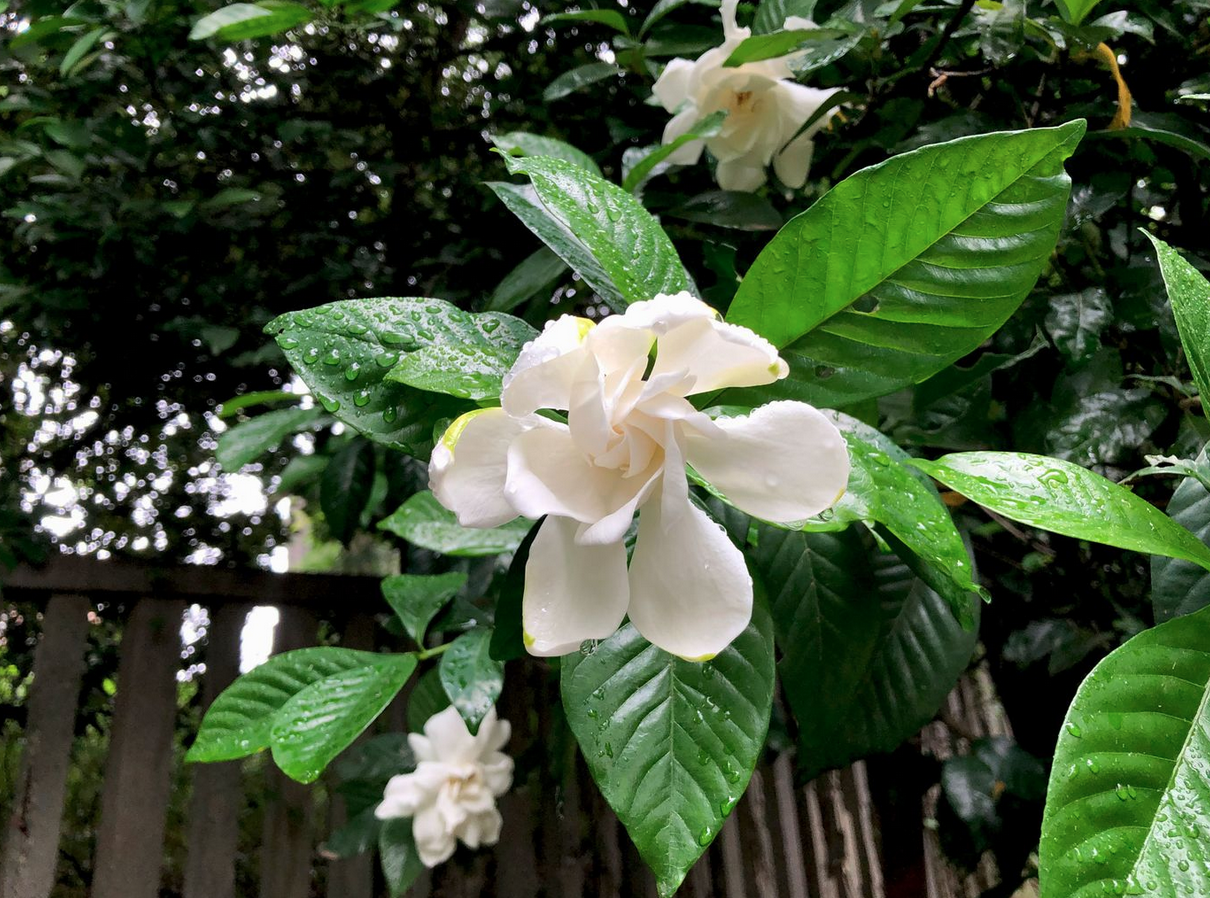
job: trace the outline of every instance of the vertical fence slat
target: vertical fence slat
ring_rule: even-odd
[[[234,877],[240,812],[244,803],[239,760],[219,763],[196,764],[191,772],[192,791],[188,822],[187,856],[184,874],[184,898],[234,898]],[[245,605],[223,605],[213,609],[205,658],[206,670],[202,680],[204,704],[207,709],[221,691],[235,679],[239,672],[240,640],[248,609]]]
[[[43,634],[35,654],[25,733],[26,737],[12,813],[5,829],[3,852],[0,856],[0,897],[5,898],[45,898],[53,888],[76,711],[83,671],[89,601],[81,595],[54,595],[50,600],[43,618]]]
[[[180,600],[139,599],[123,629],[115,706],[101,800],[101,814],[95,853],[92,898],[154,898],[158,895],[167,809],[170,796],[177,686],[176,673],[180,665],[180,626],[184,605]]]
[[[260,861],[260,898],[308,898],[311,888],[315,809],[312,787],[292,781],[267,759],[269,800],[266,807]],[[312,614],[298,609],[282,607],[274,638],[274,654],[313,645],[317,632],[317,624]]]

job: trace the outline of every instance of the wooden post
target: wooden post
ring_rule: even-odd
[[[240,761],[193,765],[192,792],[188,819],[187,858],[184,873],[184,898],[234,898],[235,865],[239,814],[244,804]],[[241,604],[225,604],[211,609],[211,620],[205,657],[206,669],[202,679],[204,707],[209,708],[214,700],[239,674],[241,632],[247,616],[248,607]]]
[[[171,786],[172,744],[176,713],[176,673],[180,666],[180,628],[184,605],[180,600],[139,599],[124,627],[117,683],[117,693],[101,800],[101,815],[95,853],[92,898],[158,898],[166,816]]]
[[[54,884],[65,793],[84,658],[89,602],[83,595],[53,595],[43,618],[43,635],[35,653],[24,749],[15,793],[14,808],[5,830],[3,852],[0,856],[0,897],[5,898],[46,898]]]
[[[294,782],[267,759],[268,769],[268,788],[270,797],[266,808],[260,860],[260,898],[307,898],[311,894],[312,862],[314,850],[314,798],[311,786]],[[274,654],[313,645],[317,630],[315,618],[309,613],[295,608],[279,607],[281,617],[274,636]]]
[[[331,898],[373,898],[374,854],[368,851],[356,857],[329,861],[327,875],[327,895]],[[376,623],[372,615],[365,613],[357,613],[350,619],[342,634],[341,644],[347,648],[371,651],[375,648]],[[330,790],[329,807],[329,831],[334,831],[345,825],[349,820],[344,798]],[[354,744],[364,741],[370,735],[368,730]]]

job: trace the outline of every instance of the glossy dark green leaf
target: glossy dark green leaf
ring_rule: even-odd
[[[319,852],[326,858],[351,858],[370,850],[377,845],[382,824],[375,815],[375,807],[362,810],[329,835]]]
[[[309,7],[280,0],[263,0],[258,4],[238,3],[223,7],[198,20],[194,25],[189,36],[191,40],[212,39],[234,41],[274,35],[311,21],[313,14]]]
[[[758,231],[776,230],[782,226],[783,218],[774,206],[764,197],[742,191],[712,191],[689,198],[685,203],[669,212],[670,216],[721,227]]]
[[[639,34],[644,35],[656,24],[669,14],[677,9],[690,3],[711,6],[715,5],[713,0],[657,0],[641,26]]]
[[[999,452],[968,452],[948,455],[934,462],[913,458],[910,463],[982,506],[1018,522],[1068,536],[1127,549],[1192,561],[1210,571],[1210,547],[1148,502],[1120,486],[1087,469],[1059,459],[1021,453]]]
[[[419,857],[412,831],[412,820],[408,818],[396,818],[384,822],[380,830],[379,843],[380,862],[388,894],[392,898],[401,898],[425,869]]]
[[[418,457],[426,457],[431,449],[433,426],[443,418],[455,417],[470,406],[465,402],[426,390],[441,389],[468,395],[481,395],[495,389],[497,365],[509,366],[522,345],[535,332],[517,318],[497,313],[470,314],[442,300],[427,298],[376,298],[343,301],[277,316],[266,327],[299,375],[329,412],[367,437]],[[474,354],[475,369],[464,377],[442,368],[443,362],[430,353],[464,345]],[[427,385],[423,391],[386,378],[387,373],[417,352],[423,357],[406,368],[408,380]]]
[[[630,193],[565,161],[547,157],[504,158],[510,172],[528,175],[549,223],[540,231],[527,217],[519,214],[523,222],[578,272],[604,299],[619,309],[634,301],[649,299],[660,293],[671,294],[685,290],[696,291],[670,240],[656,221]],[[586,255],[592,260],[588,267],[580,265]],[[571,246],[566,235],[574,237]]]
[[[757,402],[775,395],[835,408],[921,382],[976,348],[1018,308],[1048,261],[1064,217],[1070,182],[1062,167],[1085,130],[1083,120],[1055,128],[987,134],[920,148],[859,172],[839,184],[804,213],[790,221],[763,250],[745,276],[728,313],[728,321],[750,327],[781,347],[792,376],[747,397]]]
[[[434,666],[419,678],[408,697],[407,708],[407,724],[410,732],[421,733],[426,722],[451,704],[442,684],[438,667]]]
[[[1082,683],[1061,729],[1050,779],[1040,847],[1041,898],[1082,898],[1094,895],[1150,895],[1173,898],[1210,895],[1210,610],[1203,610],[1144,631],[1107,656]]]
[[[320,501],[325,519],[332,536],[347,545],[357,530],[360,519],[369,499],[374,479],[375,463],[374,446],[363,438],[355,438],[334,455],[324,469],[320,486]]]
[[[221,467],[227,472],[237,472],[244,466],[276,447],[293,434],[310,428],[324,416],[323,408],[313,407],[308,409],[294,408],[271,411],[235,425],[220,435],[215,455]]]
[[[798,724],[800,747],[797,766],[807,780],[829,768],[842,767],[861,757],[892,750],[931,720],[971,658],[977,638],[976,628],[964,629],[942,597],[926,586],[894,555],[869,549],[856,528],[836,533],[800,533],[761,525],[751,557],[767,588],[782,658],[778,665],[782,686]],[[968,595],[969,614],[977,620],[981,603]]]
[[[648,152],[627,172],[622,184],[623,189],[632,191],[641,186],[656,167],[682,146],[692,141],[710,137],[718,134],[728,113],[720,110],[694,124],[690,129],[669,143],[659,145]]]
[[[490,650],[491,657],[499,661],[508,661],[525,657],[527,653],[524,643],[524,630],[522,616],[525,576],[530,548],[541,524],[535,523],[515,553],[500,589],[495,610]]]
[[[467,583],[467,575],[461,571],[433,575],[403,574],[386,577],[380,585],[384,597],[415,642],[423,646],[426,631],[433,618]]]
[[[601,171],[597,163],[587,154],[567,142],[555,138],[519,131],[514,131],[490,137],[493,144],[510,155],[519,156],[546,156],[563,159],[579,166],[597,175],[601,175]]]
[[[665,898],[676,891],[690,867],[716,837],[724,820],[741,796],[764,746],[773,695],[774,666],[772,625],[762,597],[758,596],[751,625],[712,661],[699,663],[676,658],[647,643],[629,623],[586,654],[574,653],[563,658],[561,668],[563,707],[595,780],[656,877],[659,894]]]
[[[810,20],[814,16],[817,0],[761,0],[753,21],[753,32],[758,35],[766,34],[783,29],[786,17],[795,16]]]
[[[552,81],[543,92],[543,99],[548,103],[565,97],[595,83],[618,75],[621,70],[616,64],[605,62],[595,62],[582,65],[565,72]]]
[[[1093,132],[1090,136],[1100,139],[1141,139],[1174,147],[1203,162],[1210,161],[1210,131],[1175,113],[1144,112],[1136,110],[1132,116],[1130,125],[1126,128]]]
[[[368,657],[363,665],[335,673],[308,685],[290,697],[274,716],[270,736],[274,761],[283,772],[300,783],[314,782],[333,759],[351,743],[386,707],[407,681],[417,664],[416,656],[358,653]]]
[[[1195,612],[1210,604],[1210,572],[1190,562],[1161,556],[1151,558],[1152,604],[1156,621],[1163,621]],[[1196,477],[1186,477],[1178,485],[1167,508],[1168,515],[1177,523],[1187,528],[1205,543],[1210,543],[1210,490]],[[1210,464],[1210,451],[1203,449],[1198,460],[1199,464]]]
[[[799,29],[754,35],[746,39],[733,50],[724,63],[728,67],[736,67],[746,63],[765,60],[784,56],[808,44],[845,37],[847,32],[833,29],[817,28],[815,29]]]
[[[457,522],[455,516],[441,505],[430,492],[424,491],[413,495],[389,516],[378,524],[379,529],[388,531],[413,544],[443,554],[459,556],[483,556],[515,551],[524,538],[532,523],[525,519],[520,518],[496,528],[489,529],[463,528]]]
[[[1101,0],[1054,0],[1056,6],[1058,6],[1063,17],[1066,21],[1074,25],[1079,25]]]
[[[498,398],[502,380],[525,343],[537,335],[529,325],[514,317],[489,312],[483,314],[490,317],[481,322],[459,321],[466,326],[458,333],[452,327],[444,339],[402,355],[397,365],[387,372],[386,379],[420,389],[478,401]]]
[[[602,24],[622,34],[629,34],[629,28],[625,15],[618,10],[606,9],[588,9],[573,12],[559,13],[547,15],[540,20],[540,24],[547,25],[587,22]]]
[[[186,757],[187,761],[208,762],[236,759],[255,753],[269,746],[270,734],[276,714],[293,696],[309,686],[330,676],[362,668],[373,663],[378,656],[373,653],[333,647],[321,647],[296,650],[272,656],[265,663],[242,675],[220,694],[207,711],[197,736]]]
[[[1094,355],[1100,345],[1100,335],[1112,318],[1112,306],[1103,288],[1093,287],[1077,293],[1057,295],[1050,298],[1050,307],[1045,320],[1046,329],[1063,355],[1070,361],[1079,363]]]
[[[548,297],[555,284],[567,271],[567,263],[544,245],[521,262],[499,283],[486,303],[485,310],[503,312],[510,311],[527,300],[545,291]]]
[[[1173,310],[1185,355],[1200,393],[1203,397],[1210,397],[1210,281],[1166,243],[1144,231],[1155,247],[1158,261]]]
[[[477,733],[482,720],[495,704],[503,688],[504,663],[493,659],[490,654],[491,630],[477,629],[459,636],[441,656],[438,666],[440,679],[446,694],[463,719],[472,735]]]
[[[342,784],[348,781],[360,780],[379,784],[377,799],[381,799],[382,786],[394,775],[409,772],[415,768],[416,762],[405,733],[389,732],[362,740],[349,748],[333,765],[334,772]]]

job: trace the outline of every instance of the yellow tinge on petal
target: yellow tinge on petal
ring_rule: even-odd
[[[472,419],[489,410],[488,408],[481,408],[464,413],[452,422],[441,437],[440,444],[452,455],[457,442]]]

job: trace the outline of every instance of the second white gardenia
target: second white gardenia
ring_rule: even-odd
[[[736,20],[737,0],[724,0],[722,7],[724,43],[694,60],[673,58],[653,87],[654,96],[673,117],[666,125],[662,143],[668,144],[688,133],[695,124],[719,110],[727,113],[720,132],[710,138],[686,141],[667,160],[677,164],[695,164],[706,146],[718,161],[715,178],[724,190],[753,191],[765,183],[770,162],[782,183],[794,189],[803,187],[813,154],[813,138],[831,119],[825,114],[800,134],[800,129],[837,90],[816,89],[795,83],[791,64],[794,54],[727,67],[723,64],[750,35],[750,29],[738,27]],[[787,18],[784,28],[794,30],[813,27],[812,23],[798,17]]]
[[[753,586],[742,554],[718,525],[690,501],[686,463],[742,511],[771,522],[795,522],[815,515],[837,502],[848,481],[849,460],[844,437],[824,415],[805,403],[778,400],[743,416],[711,418],[688,402],[689,395],[772,383],[789,373],[773,345],[746,328],[721,322],[713,309],[685,292],[638,303],[597,323],[567,315],[549,323],[543,333],[526,345],[504,382],[500,408],[478,409],[455,420],[433,453],[429,469],[431,490],[465,527],[495,527],[518,516],[545,518],[530,549],[522,604],[526,646],[535,655],[565,655],[586,640],[609,637],[627,615],[645,639],[691,661],[712,658],[744,630],[752,616]],[[629,568],[624,538],[637,510],[640,519]],[[567,424],[536,414],[544,409],[566,412]]]

